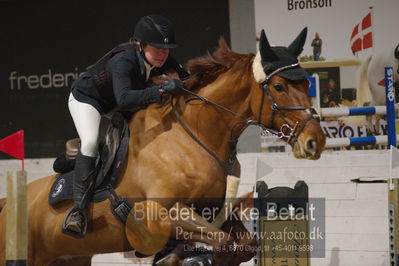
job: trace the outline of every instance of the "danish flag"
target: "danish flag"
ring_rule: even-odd
[[[352,33],[350,40],[352,53],[355,55],[355,53],[365,49],[373,47],[372,23],[372,21],[371,10],[362,20],[362,22],[356,25],[353,30]]]

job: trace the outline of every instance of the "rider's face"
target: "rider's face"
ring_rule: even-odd
[[[169,49],[167,49],[157,48],[153,46],[146,44],[148,45],[144,45],[143,49],[146,60],[152,65],[159,68],[160,67],[162,67],[166,60],[169,54]]]

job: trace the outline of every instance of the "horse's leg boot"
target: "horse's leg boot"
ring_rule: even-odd
[[[71,235],[77,237],[84,237],[86,233],[87,229],[87,217],[85,209],[90,196],[91,196],[91,191],[94,184],[95,175],[94,173],[96,158],[83,155],[79,153],[76,158],[75,169],[73,180],[73,194],[75,203],[73,209],[69,212],[64,221],[63,228],[62,227],[63,232]]]

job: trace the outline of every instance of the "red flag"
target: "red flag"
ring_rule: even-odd
[[[1,151],[21,160],[24,160],[24,130],[21,130],[7,137],[0,140],[0,151]]]
[[[358,28],[359,24],[357,24],[354,28],[350,39],[352,40],[358,33],[359,32]]]
[[[371,17],[371,12],[370,12],[363,18],[362,23],[363,41],[363,49],[365,49],[369,48],[373,46],[372,41],[372,33],[371,28],[372,24]]]
[[[371,12],[369,12],[362,20],[361,24],[357,24],[354,28],[351,35],[350,40],[352,53],[355,54],[355,53],[365,49],[373,47],[372,26]]]
[[[351,49],[353,54],[362,50],[362,39],[359,35],[359,24],[357,24],[354,28],[352,32],[351,38],[350,39],[351,45]]]
[[[371,12],[369,13],[363,18],[362,23],[362,30],[364,30],[370,27],[371,27]]]
[[[362,50],[362,39],[360,38],[356,39],[352,44],[351,49],[353,54],[355,54],[357,52]]]
[[[370,33],[365,34],[363,38],[363,49],[371,48],[373,46],[372,37],[372,32],[368,32]]]

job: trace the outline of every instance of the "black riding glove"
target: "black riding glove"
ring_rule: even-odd
[[[173,79],[169,80],[161,85],[161,89],[164,93],[173,94],[179,91],[184,88],[183,82],[180,80],[176,79]]]

